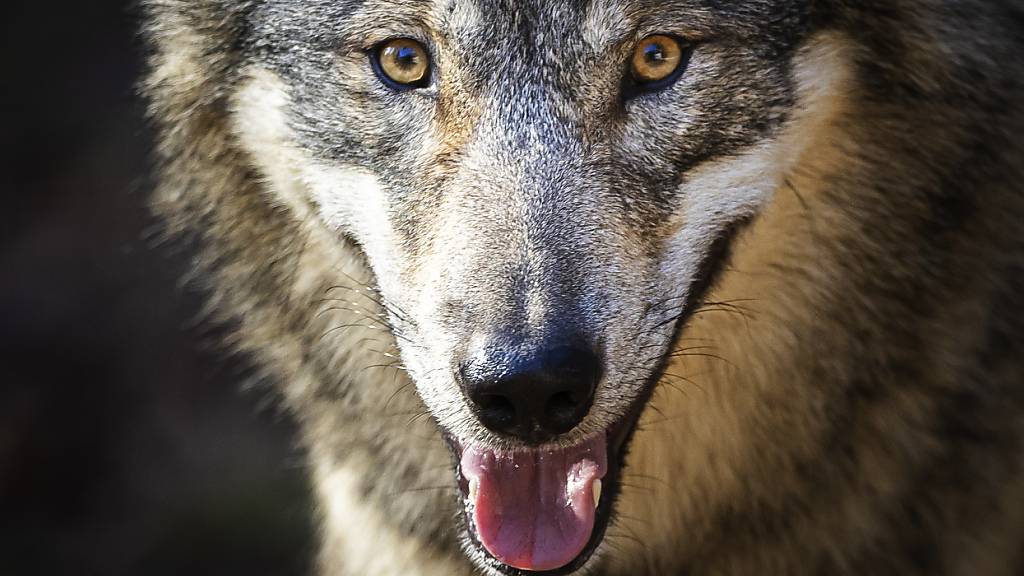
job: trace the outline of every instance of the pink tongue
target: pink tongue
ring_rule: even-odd
[[[474,446],[466,446],[461,461],[462,475],[477,488],[471,492],[473,518],[481,544],[497,559],[514,568],[533,571],[551,570],[567,565],[582,552],[590,538],[595,521],[594,481],[604,477],[607,466],[606,441],[603,434],[576,446],[561,450],[530,451],[513,453],[498,453]]]

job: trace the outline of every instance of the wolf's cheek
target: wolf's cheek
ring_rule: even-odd
[[[786,185],[786,179],[807,155],[815,152],[810,147],[829,124],[837,121],[849,84],[849,67],[845,60],[847,47],[843,39],[823,33],[809,41],[799,52],[794,60],[797,106],[778,132],[746,148],[738,153],[700,164],[684,174],[676,193],[682,202],[676,213],[675,233],[664,253],[662,270],[669,282],[691,277],[699,271],[700,263],[716,239],[734,225],[755,216],[768,204],[776,190]]]
[[[681,204],[674,218],[674,232],[664,249],[660,269],[663,276],[662,282],[670,284],[666,289],[685,280],[694,281],[717,240],[738,224],[753,217],[769,199],[784,177],[786,161],[781,158],[774,142],[764,142],[739,155],[705,163],[686,174],[678,189]]]
[[[381,183],[373,173],[360,167],[329,165],[315,158],[298,144],[294,133],[288,123],[287,110],[290,100],[287,87],[283,80],[268,70],[253,67],[232,100],[233,128],[243,148],[251,155],[253,163],[267,183],[267,193],[273,195],[272,201],[291,209],[299,221],[321,222],[334,231],[346,235],[360,246],[367,258],[382,290],[390,294],[397,293],[399,272],[396,263],[402,260],[392,224],[387,213],[387,200]]]
[[[408,372],[416,376],[416,387],[436,418],[453,422],[464,420],[451,379],[436,368],[450,364],[450,347],[445,336],[446,332],[432,325],[429,316],[419,323],[413,316],[423,316],[412,305],[417,295],[408,292],[401,280],[403,264],[412,260],[405,252],[389,216],[386,192],[377,176],[362,167],[327,165],[299,146],[287,119],[288,88],[280,78],[268,70],[252,69],[232,100],[234,132],[265,182],[267,194],[273,195],[273,202],[283,205],[293,212],[297,220],[326,227],[331,233],[345,235],[359,246],[384,297],[403,312],[400,318],[390,318],[392,324],[401,323],[402,332],[424,332],[422,339],[411,334],[399,339],[402,346],[402,360]],[[424,266],[417,279],[421,286],[436,285],[435,276],[452,263],[450,259],[438,266]],[[430,344],[424,345],[409,342],[410,337]]]

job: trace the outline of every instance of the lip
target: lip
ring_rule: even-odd
[[[463,445],[449,434],[443,434],[455,462],[456,480],[463,498],[462,515],[464,529],[473,547],[481,553],[490,567],[510,576],[558,576],[570,574],[580,569],[591,557],[603,540],[621,487],[620,481],[624,458],[631,438],[635,430],[641,412],[646,402],[645,398],[634,403],[627,415],[607,429],[608,470],[602,480],[602,491],[595,514],[594,528],[589,540],[580,554],[568,564],[558,569],[545,571],[527,571],[511,567],[492,557],[481,544],[477,535],[475,526],[465,502],[469,497],[469,485],[461,470],[460,463],[463,452]]]

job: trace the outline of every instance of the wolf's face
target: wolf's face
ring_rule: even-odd
[[[791,151],[784,143],[798,99],[793,61],[806,30],[800,2],[614,1],[569,2],[457,0],[426,2],[335,2],[269,0],[249,15],[259,58],[235,104],[241,135],[284,203],[312,206],[319,218],[360,246],[377,281],[408,372],[459,460],[470,545],[481,563],[499,570],[571,570],[581,565],[599,542],[613,503],[622,450],[677,332],[718,267],[734,230],[758,212],[778,183]]]

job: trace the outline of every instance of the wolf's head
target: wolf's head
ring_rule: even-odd
[[[800,149],[795,127],[816,103],[799,74],[809,28],[806,2],[594,1],[584,2],[441,0],[434,2],[337,2],[266,0],[249,4],[243,15],[248,59],[231,104],[236,135],[268,183],[274,201],[314,218],[359,247],[374,275],[386,316],[419,394],[452,447],[465,500],[468,541],[482,563],[498,570],[571,570],[581,565],[599,542],[612,510],[623,449],[680,328],[720,268],[734,232],[762,208]]]

